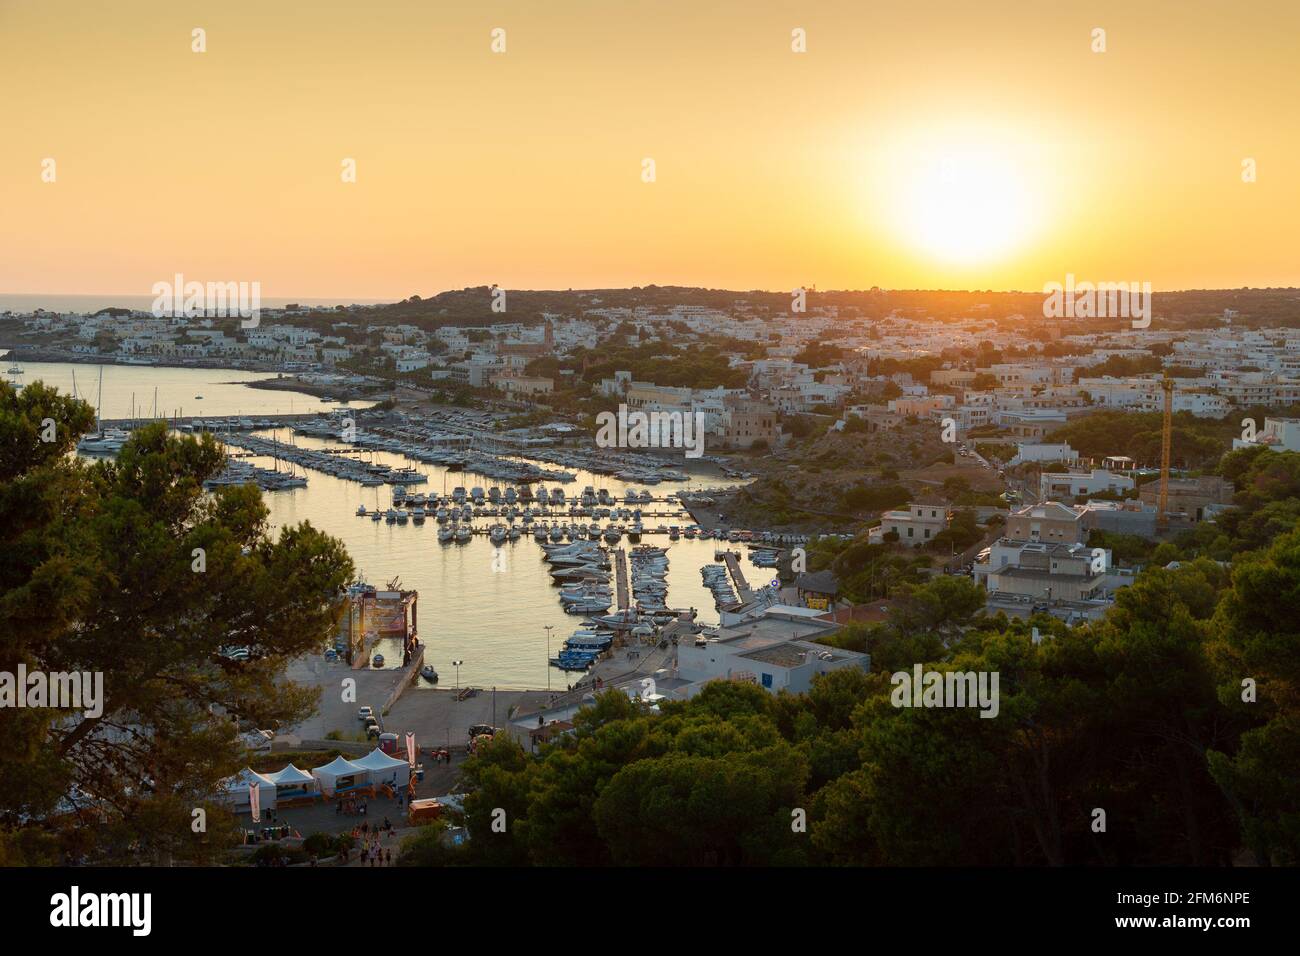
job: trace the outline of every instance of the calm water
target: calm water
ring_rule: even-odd
[[[102,417],[109,419],[152,416],[156,404],[159,416],[167,417],[179,414],[205,416],[257,416],[325,411],[339,406],[302,393],[251,388],[241,383],[276,377],[265,373],[223,369],[203,369],[121,365],[22,362],[23,375],[19,376],[4,375],[5,380],[16,379],[26,385],[39,380],[69,394],[76,388],[77,395],[94,405],[99,393],[99,370],[103,370]],[[369,407],[369,402],[352,403],[351,408]],[[4,363],[0,373],[10,368],[8,359],[0,359]]]
[[[462,660],[460,684],[530,689],[546,687],[548,669],[553,687],[563,687],[581,675],[549,669],[545,625],[553,625],[551,653],[581,624],[582,616],[564,613],[542,557],[543,551],[530,534],[497,547],[483,534],[464,544],[439,543],[433,516],[422,525],[398,525],[354,515],[358,505],[390,507],[391,486],[367,488],[320,472],[308,471],[309,487],[265,494],[276,527],[305,520],[345,542],[361,576],[379,587],[398,577],[403,587],[419,590],[418,620],[427,660],[437,668],[444,684],[455,681],[451,660]],[[684,539],[670,543],[667,535],[644,535],[641,543],[669,547],[667,606],[698,608],[700,622],[717,623],[712,593],[703,586],[699,567],[713,561],[716,542]],[[413,465],[430,479],[412,490],[441,495],[457,486],[491,488],[492,480],[469,472],[447,472],[439,466],[413,462],[394,454],[374,453],[378,463]],[[620,498],[632,484],[579,471],[577,481],[563,486],[568,497],[580,494],[584,486],[604,487]],[[772,573],[742,562],[750,585],[766,583]],[[335,441],[298,436],[295,441],[303,447],[338,447]],[[400,662],[400,645],[381,641],[379,649],[389,661]],[[649,489],[658,497],[693,484],[664,482]],[[645,518],[646,526],[690,524],[689,518]],[[473,526],[487,528],[497,519],[476,518]],[[254,463],[270,467],[271,459],[251,458]],[[498,549],[505,552],[505,562],[495,559]]]
[[[113,307],[149,311],[156,297],[151,294],[76,294],[0,293],[0,312],[8,310],[20,313],[27,313],[39,309],[63,313],[89,314],[104,308]],[[272,296],[262,295],[261,306],[267,309],[282,308],[291,303],[296,303],[305,306],[328,306],[356,304],[361,305],[378,303],[383,300],[348,298],[336,299]]]
[[[343,541],[362,577],[377,586],[399,577],[403,587],[419,590],[418,629],[427,646],[426,655],[448,685],[455,680],[451,660],[462,660],[460,683],[511,688],[540,688],[565,686],[579,675],[549,668],[546,624],[552,625],[551,655],[583,620],[562,610],[538,544],[530,534],[498,547],[482,534],[465,544],[441,544],[437,539],[437,524],[432,515],[424,525],[390,525],[354,515],[358,505],[389,507],[392,487],[367,488],[320,472],[308,471],[309,487],[264,494],[274,527],[306,521]],[[160,412],[255,416],[286,412],[318,411],[333,407],[302,394],[254,389],[235,383],[266,377],[249,372],[104,365],[103,416],[130,417],[132,400],[146,417],[152,410],[155,386]],[[717,622],[712,595],[703,585],[698,568],[714,561],[715,542],[646,534],[641,543],[669,547],[668,606],[698,608],[700,622]],[[93,402],[98,385],[98,365],[24,363],[23,382],[42,380],[70,393],[75,375],[78,392]],[[440,494],[458,485],[492,487],[493,480],[467,472],[447,472],[438,466],[409,461],[400,455],[366,452],[366,456],[384,463],[413,465],[430,479],[412,490]],[[569,498],[580,494],[583,486],[604,487],[621,500],[630,486],[623,481],[579,471],[577,481],[562,486]],[[650,489],[657,498],[683,488],[717,484],[717,478],[685,483],[664,482]],[[763,584],[772,574],[742,562],[750,585]],[[305,447],[338,447],[336,442],[299,436],[293,440]],[[645,518],[646,526],[689,524],[689,518]],[[400,663],[400,648],[393,642],[379,645],[388,660]],[[273,467],[271,458],[249,458],[256,464]],[[474,526],[488,527],[494,519],[482,518]],[[504,571],[497,559],[498,549],[505,553]],[[287,428],[276,433],[281,440],[290,440]],[[645,510],[667,510],[667,506],[655,504]]]

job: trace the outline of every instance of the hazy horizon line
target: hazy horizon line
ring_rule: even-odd
[[[644,289],[679,289],[738,294],[789,295],[794,289],[732,289],[717,286],[649,283],[645,285],[576,287],[570,288],[524,288],[501,286],[509,292],[555,294],[578,294],[608,292],[627,292]],[[398,297],[316,295],[312,294],[266,295],[263,299],[290,302],[330,303],[340,305],[397,305],[416,295],[422,300],[430,300],[440,295],[478,288],[493,288],[493,285],[478,284],[444,289],[429,295],[417,292]],[[802,290],[810,294],[831,294],[911,293],[1013,295],[1043,295],[1044,290],[932,287],[889,288],[880,286],[861,288],[836,288],[820,289],[810,286]],[[152,292],[61,292],[47,290],[38,292],[16,291],[0,291],[0,298],[119,299],[150,299],[155,297]],[[1171,289],[1153,289],[1151,294],[1229,293],[1238,292],[1300,292],[1300,286],[1245,286]]]

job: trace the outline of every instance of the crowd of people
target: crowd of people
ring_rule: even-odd
[[[336,814],[365,816],[368,809],[368,802],[365,798],[351,797],[345,797],[338,800],[336,806]]]
[[[386,816],[382,825],[377,825],[372,829],[367,822],[353,828],[352,835],[359,845],[360,865],[373,867],[391,865],[394,857],[392,849],[383,846],[383,840],[393,833],[393,825]]]

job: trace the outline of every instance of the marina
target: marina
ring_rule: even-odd
[[[582,453],[569,448],[549,450],[561,463],[494,454],[513,450],[476,435],[437,441],[455,430],[445,421],[409,427],[413,435],[398,437],[359,427],[360,442],[344,442],[327,431],[339,426],[344,413],[303,415],[297,396],[219,383],[237,377],[229,371],[112,367],[104,370],[102,435],[110,445],[125,441],[131,425],[149,421],[156,381],[182,378],[182,387],[158,385],[158,412],[183,395],[188,404],[201,394],[206,415],[172,420],[185,431],[209,432],[230,450],[227,467],[215,484],[253,482],[264,488],[271,532],[305,521],[342,540],[355,562],[359,580],[400,580],[423,598],[422,663],[440,675],[440,688],[453,683],[449,662],[460,659],[458,685],[523,689],[576,680],[586,668],[564,675],[555,667],[563,641],[584,630],[614,642],[611,621],[626,623],[618,640],[639,641],[637,604],[647,611],[652,631],[679,609],[703,624],[717,623],[716,601],[697,570],[713,561],[719,541],[741,540],[741,532],[698,527],[686,505],[708,497],[704,480],[630,480],[570,466]],[[578,572],[546,562],[546,546],[582,543],[597,565]],[[384,672],[403,666],[404,642],[380,633],[369,652],[368,671],[379,654]],[[67,369],[69,391],[74,370],[82,397],[97,387],[97,372],[84,367]],[[626,598],[616,594],[613,554],[625,550]],[[399,446],[447,455],[448,461],[422,461]],[[26,380],[49,379],[48,371],[25,362]],[[519,482],[499,475],[531,475],[554,471],[550,479]],[[408,693],[432,692],[434,684],[420,677]],[[636,550],[649,542],[669,548],[665,556]],[[304,395],[316,413],[332,411]],[[112,447],[84,454],[114,454]],[[493,462],[512,464],[502,473]],[[547,625],[555,642],[548,650]],[[568,666],[581,659],[565,654]],[[613,617],[630,611],[631,620]]]
[[[401,576],[405,586],[420,592],[424,613],[420,636],[425,646],[425,660],[442,674],[439,686],[448,686],[450,660],[461,660],[460,684],[517,689],[547,687],[551,662],[563,640],[584,627],[583,620],[617,613],[606,550],[638,545],[624,532],[613,546],[606,538],[610,523],[632,529],[631,518],[594,517],[596,509],[635,508],[625,502],[634,491],[640,504],[644,487],[579,471],[578,493],[552,498],[558,487],[550,484],[543,513],[539,486],[495,485],[486,476],[429,464],[426,483],[402,488],[401,505],[393,501],[398,485],[366,487],[336,475],[312,472],[310,487],[265,495],[274,527],[307,521],[344,541],[361,574],[373,580]],[[637,574],[637,562],[628,561],[629,605],[639,597],[648,606],[694,609],[701,623],[717,623],[713,594],[702,585],[697,568],[712,561],[719,539],[711,533],[672,541],[665,566]],[[665,516],[642,524],[641,539],[669,546],[666,525],[693,523],[674,495],[691,487],[686,483],[664,483],[655,489],[653,507]],[[544,531],[546,547],[582,545],[586,555],[572,555],[570,564],[549,562],[538,532]],[[367,454],[378,467],[408,467],[405,457],[387,450]],[[319,451],[340,447],[333,439],[296,435],[296,446]],[[614,506],[582,505],[583,490],[590,483],[597,503],[601,484]],[[380,639],[377,649],[390,661],[401,661],[401,648]],[[548,653],[546,626],[550,624],[555,640]],[[421,693],[432,688],[419,682],[408,693]],[[656,589],[656,577],[666,590],[666,602]],[[253,462],[269,465],[274,459],[255,456]],[[581,601],[563,602],[561,593]],[[506,504],[512,490],[516,503]]]

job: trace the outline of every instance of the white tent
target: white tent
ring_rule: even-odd
[[[276,785],[270,778],[246,768],[238,774],[222,783],[222,795],[225,800],[233,805],[237,811],[250,809],[250,784],[257,784],[260,807],[263,811],[276,808]]]
[[[311,775],[290,764],[280,771],[266,776],[275,784],[279,794],[284,795],[308,792],[315,789],[315,778]]]
[[[343,791],[367,784],[370,780],[366,769],[340,756],[327,765],[313,769],[311,773],[323,795],[331,796],[337,791]]]
[[[396,759],[376,748],[364,757],[358,759],[355,764],[369,772],[371,781],[377,785],[388,783],[397,788],[406,787],[409,781],[410,767],[408,761]]]

